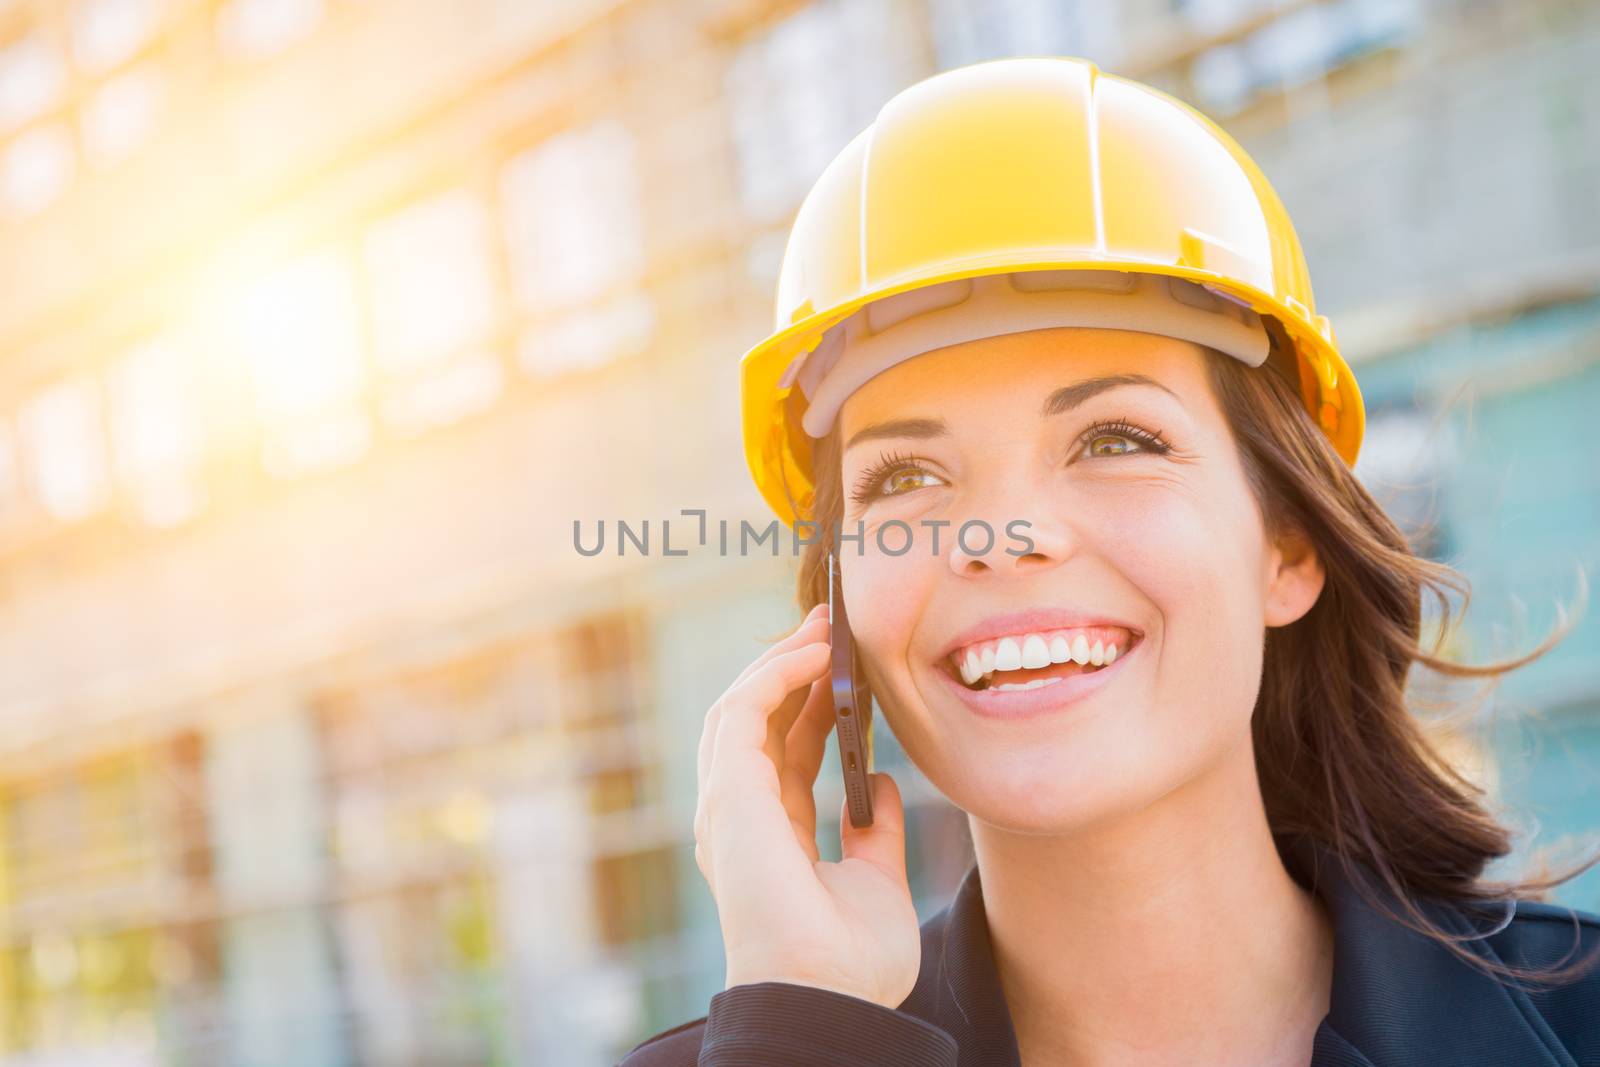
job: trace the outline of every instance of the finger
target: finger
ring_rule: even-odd
[[[888,773],[875,772],[870,775],[873,801],[873,821],[870,827],[856,828],[850,822],[847,799],[843,802],[840,826],[841,840],[841,854],[844,859],[858,859],[872,864],[901,883],[906,881],[904,816],[903,803],[896,783]]]
[[[779,656],[757,672],[723,701],[705,787],[720,809],[734,796],[742,804],[760,794],[771,799],[773,815],[782,811],[782,785],[778,778],[779,769],[766,749],[768,718],[791,692],[809,687],[828,665],[829,649],[821,642]]]
[[[786,740],[786,758],[783,770],[786,781],[792,779],[795,787],[803,789],[809,796],[815,784],[834,724],[831,678],[825,676],[815,682],[802,710],[790,730]]]
[[[814,606],[792,633],[775,643],[744,668],[734,682],[728,688],[729,692],[747,679],[749,675],[776,656],[780,655],[794,647],[801,647],[810,640],[815,640],[819,627],[810,624],[827,618],[826,607],[825,603]],[[716,729],[720,714],[721,698],[708,710],[697,751],[697,780],[703,785],[705,781],[715,744]]]
[[[772,763],[781,773],[787,762],[787,742],[793,727],[802,714],[814,688],[821,685],[831,690],[831,680],[826,672],[809,686],[803,686],[790,693],[769,717],[765,750]]]
[[[730,690],[742,683],[756,670],[777,656],[815,640],[827,638],[827,607],[825,602],[813,607],[794,629],[767,648],[741,671],[729,688]]]
[[[769,720],[791,694],[808,686],[824,672],[830,660],[830,647],[825,641],[816,641],[775,657],[730,691],[721,702],[721,714],[717,729],[712,762],[713,774],[721,758],[724,744],[730,745],[729,754],[754,754],[766,745]]]
[[[814,786],[832,726],[833,716],[830,679],[824,677],[813,683],[802,711],[787,740],[785,762],[780,773],[780,793],[797,841],[814,863],[820,859],[816,841],[816,810]]]
[[[717,733],[723,701],[754,672],[776,657],[795,647],[803,647],[808,638],[815,640],[826,636],[826,627],[815,625],[827,619],[826,603],[815,606],[790,635],[766,650],[742,671],[738,678],[712,706],[706,715],[697,749],[697,782],[702,795],[706,788],[711,766],[715,755]],[[781,766],[783,741],[779,739],[770,746],[774,753],[775,766]],[[701,819],[697,811],[696,821],[697,833]]]
[[[809,694],[810,686],[802,686],[789,694],[778,708],[769,716],[766,737],[762,751],[774,770],[775,793],[781,803],[783,793],[782,784],[783,772],[787,762],[786,751],[786,740],[789,728],[797,717]]]

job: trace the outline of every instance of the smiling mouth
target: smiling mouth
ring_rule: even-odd
[[[970,691],[1020,691],[1048,686],[1076,675],[1098,672],[1129,651],[1143,636],[1119,627],[1094,627],[1013,635],[976,643],[956,650],[939,661],[939,667]]]

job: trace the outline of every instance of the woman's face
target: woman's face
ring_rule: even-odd
[[[851,396],[840,412],[845,535],[865,526],[862,542],[843,541],[839,554],[848,610],[872,689],[911,760],[952,802],[987,823],[1021,832],[1058,834],[1138,810],[1242,752],[1261,676],[1265,625],[1284,625],[1308,611],[1321,589],[1322,571],[1303,541],[1270,544],[1227,424],[1208,382],[1203,349],[1189,342],[1132,331],[1060,328],[981,339],[920,355],[879,374]],[[1119,644],[1117,660],[1095,670],[1092,646]],[[1068,658],[1081,633],[1092,654],[1088,665]],[[993,664],[994,672],[967,685],[970,676]]]

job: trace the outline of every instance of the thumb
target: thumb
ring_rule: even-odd
[[[873,809],[873,822],[869,827],[857,828],[850,821],[847,802],[843,805],[841,821],[841,854],[844,859],[859,859],[872,864],[901,883],[907,881],[903,803],[895,780],[887,773],[875,772],[870,775]]]

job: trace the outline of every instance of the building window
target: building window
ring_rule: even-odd
[[[217,33],[222,49],[232,57],[248,60],[264,58],[281,52],[309,35],[322,20],[324,13],[324,0],[231,0],[217,15]]]
[[[67,85],[67,69],[59,49],[41,33],[35,33],[17,41],[0,51],[0,132],[9,131],[39,116],[59,102]]]
[[[84,519],[102,510],[108,502],[109,492],[101,394],[92,378],[79,378],[63,381],[38,393],[21,408],[19,419],[33,492],[41,506],[51,517],[68,522]]]
[[[518,343],[518,359],[525,370],[536,377],[546,377],[601,364],[643,351],[654,334],[656,319],[653,301],[644,293],[623,294],[595,306],[570,313],[525,331]]]
[[[239,354],[248,368],[263,435],[262,463],[269,472],[282,478],[353,462],[366,452],[372,439],[365,403],[367,377],[354,272],[344,256],[325,251],[302,258],[253,283],[234,299],[227,320],[230,348]]]
[[[56,122],[32,129],[16,138],[9,147],[0,166],[0,195],[8,212],[15,217],[27,217],[43,211],[56,201],[66,189],[77,169],[71,130],[63,123]]]
[[[166,86],[161,71],[152,64],[146,64],[115,77],[94,92],[83,107],[81,122],[85,156],[96,166],[108,166],[128,157],[146,141],[153,129],[165,103]]]
[[[654,304],[639,286],[646,263],[635,138],[618,119],[605,119],[556,136],[510,161],[502,175],[513,296],[531,320],[518,345],[520,362],[531,373],[541,376],[601,363],[641,351],[654,336]]]
[[[595,890],[594,902],[599,938],[607,946],[620,947],[673,933],[681,926],[681,905],[675,892],[679,881],[674,848],[665,847],[634,853],[596,857],[593,877]]]
[[[960,0],[930,0],[935,49],[941,70],[996,58],[1019,55],[1075,55],[1112,65],[1120,58],[1120,5],[1080,0],[993,0],[979,5]]]
[[[132,58],[149,43],[158,27],[162,12],[162,0],[80,0],[73,9],[71,23],[73,56],[78,66],[91,75],[102,75]]]
[[[619,121],[607,118],[580,130],[563,133],[510,161],[503,176],[513,288],[521,307],[535,313],[564,309],[586,302],[618,286],[634,282],[644,268],[643,231],[633,137]]]
[[[365,244],[365,260],[372,300],[374,349],[380,374],[381,403],[386,421],[401,432],[412,432],[449,422],[489,408],[502,390],[503,380],[500,359],[487,345],[496,318],[487,215],[480,203],[465,191],[455,191],[421,202],[377,223],[369,232]]]
[[[1253,15],[1264,6],[1267,0],[1178,0],[1177,6],[1186,22],[1196,31],[1208,34],[1222,31]]]
[[[131,494],[144,521],[160,527],[174,526],[197,514],[204,501],[199,475],[202,447],[201,433],[189,384],[194,377],[187,373],[177,346],[163,338],[138,346],[115,363],[108,374],[113,451],[118,478]]]
[[[1224,115],[1236,112],[1251,99],[1258,87],[1247,50],[1234,44],[1210,48],[1196,57],[1190,72],[1196,95],[1204,107],[1216,114]]]
[[[723,90],[731,110],[741,201],[757,221],[769,221],[792,210],[835,155],[870,122],[884,102],[919,76],[907,27],[897,23],[894,8],[883,0],[824,0],[786,18],[743,45],[728,69]]]
[[[1198,103],[1213,114],[1224,115],[1238,111],[1263,92],[1290,89],[1325,76],[1328,72],[1381,48],[1403,43],[1421,31],[1422,15],[1417,0],[1344,0],[1303,7],[1275,18],[1243,40],[1209,49],[1196,56],[1190,73]],[[1256,14],[1260,4],[1249,0],[1186,0],[1182,10],[1187,20],[1200,32],[1218,32]]]

